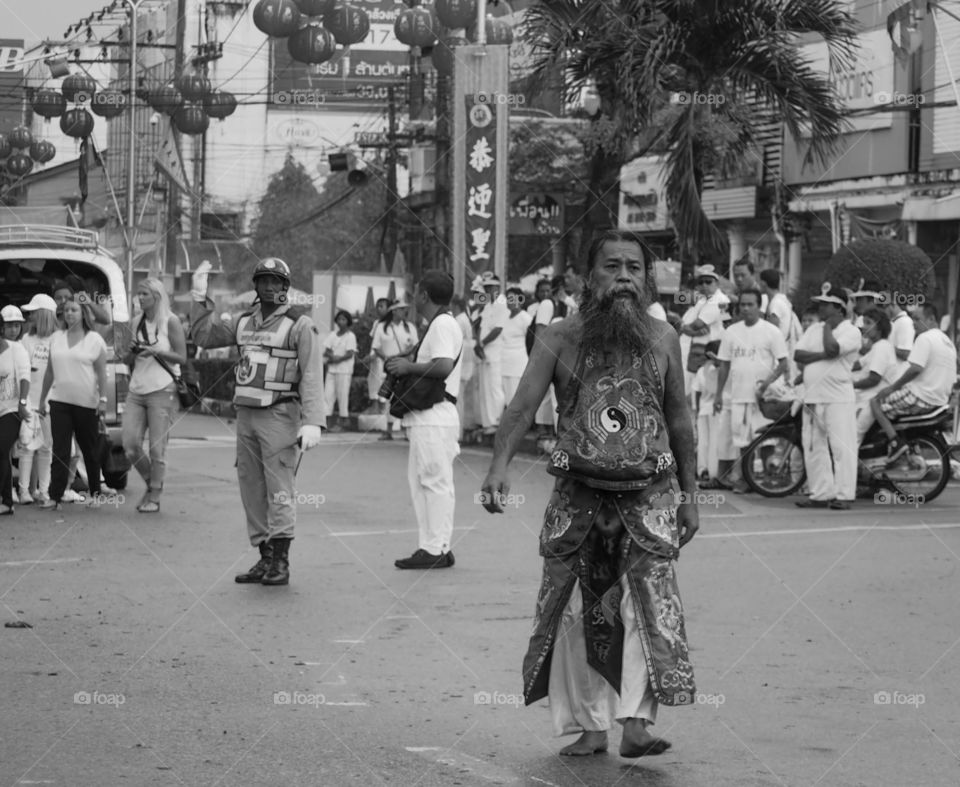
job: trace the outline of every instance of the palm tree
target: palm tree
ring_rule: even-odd
[[[593,144],[589,189],[592,201],[583,240],[587,244],[593,231],[616,225],[619,166],[639,154],[666,154],[666,196],[681,249],[696,258],[700,250],[723,249],[724,238],[701,209],[700,196],[706,174],[730,175],[760,150],[757,133],[773,113],[796,139],[808,136],[807,161],[824,161],[832,152],[845,123],[838,96],[825,76],[814,71],[798,50],[801,44],[818,37],[827,43],[832,69],[841,69],[853,63],[856,23],[838,0],[540,0],[528,9],[523,34],[533,48],[534,68],[529,81],[534,91],[559,69],[565,70],[568,97],[594,84],[600,97],[600,108],[592,123]],[[697,95],[707,103],[682,99]]]

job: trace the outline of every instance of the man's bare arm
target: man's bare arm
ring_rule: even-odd
[[[678,478],[683,491],[692,494],[696,492],[696,455],[693,426],[690,410],[685,397],[684,380],[679,341],[674,331],[664,334],[663,341],[667,349],[669,361],[664,379],[664,413],[666,422],[669,426],[669,436],[670,446],[678,466]]]

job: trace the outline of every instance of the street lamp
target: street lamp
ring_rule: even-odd
[[[147,0],[123,0],[130,11],[130,45],[129,90],[130,121],[129,128],[129,153],[126,196],[127,230],[125,234],[126,252],[128,304],[132,310],[133,301],[133,275],[135,248],[135,219],[136,201],[135,196],[136,174],[136,113],[135,109],[137,66],[137,13],[141,4]]]

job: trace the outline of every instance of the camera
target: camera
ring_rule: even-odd
[[[378,392],[378,397],[383,399],[390,400],[397,378],[397,375],[388,374],[385,379]]]

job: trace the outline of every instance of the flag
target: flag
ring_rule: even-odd
[[[83,138],[80,143],[78,168],[79,184],[79,189],[81,197],[81,205],[86,201],[88,194],[88,176],[90,170],[103,164],[96,152],[92,139],[88,136]]]
[[[172,123],[168,128],[165,136],[155,155],[155,160],[158,167],[185,193],[191,193],[191,187],[187,179],[184,165],[174,132]]]

